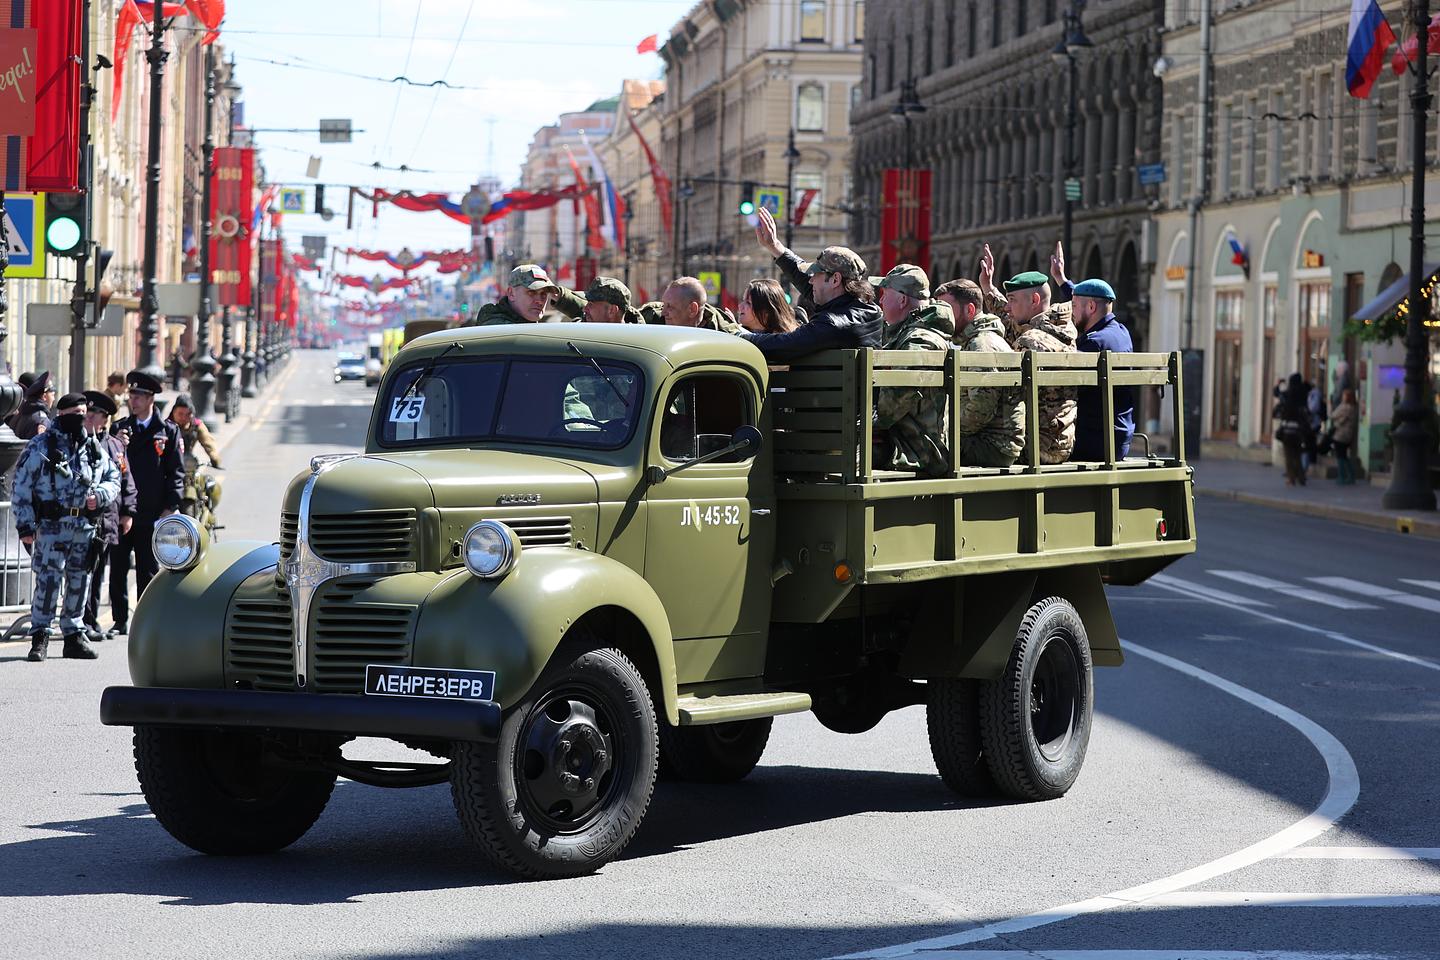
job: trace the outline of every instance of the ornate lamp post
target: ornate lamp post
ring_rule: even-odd
[[[146,54],[150,67],[150,93],[148,138],[147,187],[145,205],[145,228],[143,248],[143,277],[137,367],[162,381],[165,375],[158,363],[159,320],[156,289],[158,265],[161,135],[163,96],[163,68],[168,55],[165,49],[166,20],[162,9],[157,8],[152,35],[152,43]]]
[[[904,149],[905,169],[910,170],[914,167],[911,125],[911,116],[925,113],[927,108],[919,99],[916,87],[916,81],[908,77],[901,85],[900,98],[891,111],[891,119],[904,125]]]
[[[1075,141],[1078,112],[1078,62],[1094,45],[1084,33],[1081,21],[1085,0],[1072,0],[1064,15],[1064,36],[1051,51],[1052,59],[1067,67],[1068,108],[1066,120],[1065,165],[1065,194],[1062,225],[1062,244],[1067,253],[1072,249],[1073,214],[1077,199],[1072,188],[1077,162]]]
[[[212,310],[211,294],[212,286],[210,251],[212,224],[213,159],[214,154],[213,116],[215,93],[214,45],[207,45],[205,49],[205,80],[204,139],[202,147],[202,207],[199,243],[200,291],[199,308],[196,319],[196,350],[191,362],[190,390],[195,416],[208,416],[215,383],[216,360],[210,353],[210,325]]]

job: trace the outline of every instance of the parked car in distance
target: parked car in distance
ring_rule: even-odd
[[[365,361],[364,357],[351,353],[339,353],[334,370],[334,381],[338,383],[345,380],[360,380],[365,378]]]

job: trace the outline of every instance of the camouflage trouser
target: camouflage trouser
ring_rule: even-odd
[[[32,549],[33,590],[31,609],[31,631],[47,629],[55,618],[55,603],[63,587],[63,605],[60,620],[61,632],[66,635],[84,631],[83,619],[93,556],[91,552],[95,528],[92,523],[81,523],[73,520],[41,521]]]
[[[968,467],[1001,467],[1013,465],[1017,457],[1008,447],[1002,448],[989,441],[982,433],[961,438],[961,465]]]

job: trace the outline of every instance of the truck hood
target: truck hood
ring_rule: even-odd
[[[456,450],[450,449],[375,455],[366,458],[389,462],[415,472],[428,480],[435,508],[492,508],[513,505],[594,505],[597,501],[598,487],[594,476],[578,464],[555,457],[500,450]]]

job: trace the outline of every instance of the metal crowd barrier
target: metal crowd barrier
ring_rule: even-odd
[[[9,621],[9,625],[0,636],[0,640],[13,640],[27,632],[33,587],[33,576],[29,555],[19,540],[11,515],[12,503],[8,500],[0,501],[0,624]]]

